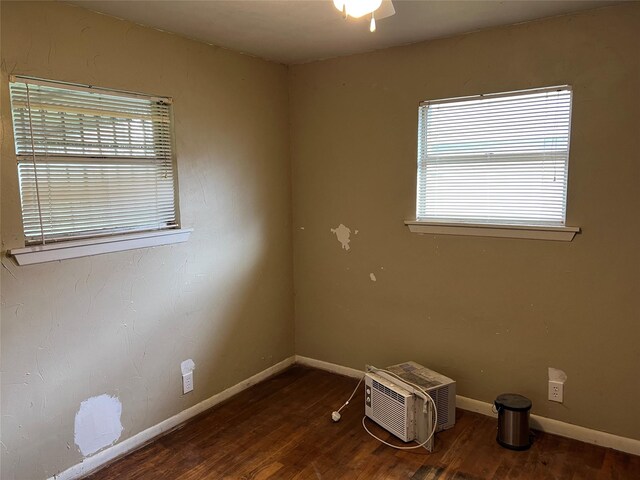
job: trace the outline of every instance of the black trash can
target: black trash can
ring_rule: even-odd
[[[531,436],[529,426],[529,419],[532,402],[527,398],[521,395],[508,393],[499,395],[495,401],[495,406],[498,413],[498,423],[497,442],[503,447],[514,450],[527,450],[531,445]]]

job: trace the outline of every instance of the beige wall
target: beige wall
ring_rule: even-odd
[[[518,392],[532,398],[534,413],[640,440],[640,248],[640,96],[640,5],[635,3],[381,51],[292,67],[290,77],[294,203],[294,252],[296,303],[296,354],[359,368],[368,363],[381,366],[412,359],[457,379],[460,395],[491,402],[501,392]],[[408,232],[402,220],[415,218],[417,104],[422,100],[558,85],[572,84],[574,96],[567,223],[584,229],[572,243],[454,236],[421,236]],[[547,402],[547,366],[563,369],[568,374],[564,405]],[[342,223],[352,229],[350,251],[345,251],[330,230]]]
[[[36,480],[45,478],[83,460],[74,442],[74,417],[83,399],[102,394],[116,395],[122,403],[123,432],[120,441],[183,410],[293,354],[293,323],[287,68],[59,3],[9,3],[2,1],[2,234],[3,250],[22,245],[19,199],[8,98],[7,75],[13,73],[162,95],[173,96],[182,222],[195,230],[187,244],[131,251],[19,268],[9,258],[2,259],[2,479]],[[180,361],[190,358],[196,362],[194,394],[181,396]]]

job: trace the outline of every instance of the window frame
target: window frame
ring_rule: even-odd
[[[102,92],[106,95],[139,98],[152,101],[165,102],[169,105],[169,136],[171,148],[170,162],[172,171],[173,207],[174,222],[165,228],[145,229],[136,230],[134,225],[130,230],[88,233],[64,237],[28,241],[24,231],[24,215],[22,198],[20,202],[21,221],[24,247],[9,249],[8,254],[13,257],[18,265],[26,265],[140,248],[186,242],[194,229],[181,227],[180,203],[173,103],[172,98],[82,84],[65,82],[12,74],[9,78],[7,89],[14,83],[25,83],[78,91]],[[39,156],[34,152],[28,155],[18,155],[13,121],[11,129],[13,137],[14,156],[17,176],[20,158]],[[116,155],[112,157],[88,154],[74,156],[80,160],[114,159],[123,158]],[[13,105],[10,109],[13,117]]]
[[[579,227],[568,226],[566,222],[568,202],[568,193],[565,193],[563,208],[565,217],[563,225],[499,222],[493,221],[481,222],[470,220],[455,220],[447,219],[442,221],[430,218],[418,217],[420,178],[420,167],[421,157],[420,144],[426,141],[426,129],[422,138],[423,132],[420,127],[421,121],[422,109],[426,106],[450,103],[457,103],[484,98],[514,97],[522,95],[548,92],[562,89],[571,91],[571,107],[573,102],[573,89],[569,84],[549,87],[534,88],[523,90],[438,99],[434,100],[422,101],[418,104],[418,126],[417,130],[418,148],[415,203],[416,213],[415,220],[405,220],[405,224],[411,233],[442,235],[461,235],[491,237],[524,238],[546,240],[570,241],[581,231]],[[572,114],[573,107],[569,113],[569,131],[566,166],[566,185],[565,192],[568,192],[568,183]]]

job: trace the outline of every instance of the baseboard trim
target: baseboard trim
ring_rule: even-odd
[[[532,414],[530,418],[531,427],[537,430],[573,439],[587,443],[601,446],[636,455],[640,455],[640,440],[624,437],[571,424],[538,415]],[[359,379],[365,372],[356,369],[307,357],[296,355],[295,359],[296,363]],[[491,403],[456,395],[456,406],[461,409],[474,412],[493,417],[497,416],[493,411]]]
[[[75,480],[87,475],[113,461],[139,448],[155,438],[175,428],[195,416],[252,386],[282,371],[295,363],[296,357],[292,356],[276,364],[225,390],[159,423],[85,459],[81,462],[49,478],[48,480]]]
[[[295,360],[296,363],[302,365],[327,371],[334,373],[359,379],[365,374],[364,370],[359,370],[349,367],[347,367],[336,364],[302,356],[296,355]]]

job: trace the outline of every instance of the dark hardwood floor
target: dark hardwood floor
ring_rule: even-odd
[[[495,443],[496,419],[458,409],[455,428],[437,434],[435,451],[430,454],[422,449],[415,451],[398,451],[382,445],[367,435],[360,424],[364,409],[362,389],[345,410],[339,423],[331,422],[331,412],[343,403],[355,387],[357,380],[295,365],[288,370],[249,389],[197,417],[181,427],[86,478],[93,480],[122,479],[173,479],[190,480],[213,479],[325,479],[411,479],[415,480],[538,479],[640,479],[640,457],[547,434],[537,433],[533,446],[525,452],[508,451]],[[374,433],[392,442],[400,441],[373,425]]]

